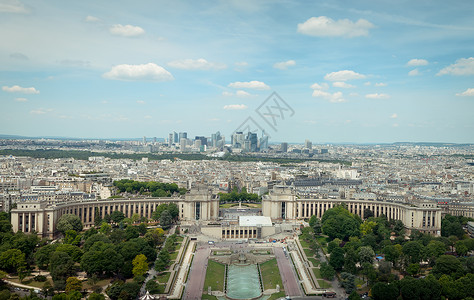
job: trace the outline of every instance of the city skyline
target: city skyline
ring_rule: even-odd
[[[314,143],[368,143],[423,142],[473,143],[474,76],[474,22],[472,18],[473,3],[468,1],[419,3],[398,3],[367,1],[349,4],[337,0],[314,3],[277,1],[210,1],[195,3],[175,2],[169,7],[163,2],[144,2],[137,5],[123,1],[97,4],[91,1],[64,4],[58,1],[1,0],[0,5],[0,31],[4,43],[0,51],[0,102],[2,106],[1,135],[50,136],[84,138],[138,138],[144,136],[166,138],[171,131],[186,131],[207,136],[219,130],[228,142],[232,134],[249,116],[271,136],[270,142],[303,143],[307,138]],[[275,91],[295,113],[292,117],[282,116],[277,126],[268,125],[255,111]]]

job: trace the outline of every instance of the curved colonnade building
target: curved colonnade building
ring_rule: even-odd
[[[179,217],[181,221],[211,221],[214,226],[219,218],[219,197],[206,189],[192,190],[183,197],[165,198],[149,198],[115,199],[73,202],[49,205],[44,202],[19,202],[17,208],[11,210],[13,231],[36,232],[43,237],[53,237],[56,232],[56,223],[63,214],[73,214],[79,216],[86,229],[94,224],[96,211],[102,217],[117,210],[123,212],[129,219],[134,213],[149,219],[158,205],[165,203],[175,203],[179,210]],[[314,215],[320,218],[325,211],[337,205],[344,204],[349,211],[364,218],[364,209],[370,209],[376,217],[384,214],[388,219],[401,220],[408,229],[413,229],[432,234],[439,234],[441,227],[441,208],[438,208],[435,202],[425,201],[414,204],[372,200],[307,198],[298,196],[289,186],[276,186],[268,195],[264,195],[262,201],[262,216],[270,217],[273,221],[286,223],[309,218]],[[245,230],[239,230],[239,226],[231,225],[233,232],[229,235],[228,230],[230,225],[221,225],[217,238],[229,239],[238,238],[248,238],[244,232],[252,233],[262,229],[245,227]],[[256,237],[253,233],[251,237]]]

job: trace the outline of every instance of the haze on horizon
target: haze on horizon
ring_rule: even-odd
[[[86,138],[166,137],[172,131],[187,131],[190,136],[210,134],[219,130],[227,138],[250,116],[271,135],[271,141],[303,142],[307,138],[315,143],[328,142],[380,143],[403,141],[474,143],[474,25],[472,1],[435,1],[425,2],[359,1],[355,4],[342,1],[218,1],[143,1],[136,3],[125,1],[103,2],[89,1],[71,2],[35,0],[0,0],[0,72],[1,134],[29,136],[56,136]],[[273,128],[258,118],[256,110],[274,90],[295,112]]]

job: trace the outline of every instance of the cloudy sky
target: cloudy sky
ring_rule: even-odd
[[[219,130],[229,139],[232,132],[250,120],[254,128],[264,129],[271,137],[271,141],[303,142],[308,138],[314,143],[337,142],[381,142],[414,141],[474,143],[474,1],[457,1],[287,1],[236,0],[232,1],[119,1],[0,0],[0,101],[1,107],[0,134],[94,138],[166,137],[171,131],[187,131],[189,136],[209,135]],[[279,96],[266,100],[274,91]]]

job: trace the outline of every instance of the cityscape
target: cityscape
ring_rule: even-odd
[[[0,0],[0,110],[0,300],[101,300],[208,299],[215,300],[368,299],[381,300],[420,299],[451,300],[474,299],[474,73],[474,2],[460,0],[453,3],[438,1],[280,1],[130,1],[64,3],[57,0]]]

